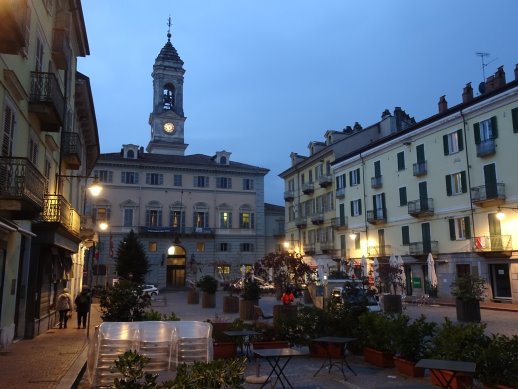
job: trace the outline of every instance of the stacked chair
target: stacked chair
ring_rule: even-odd
[[[213,347],[212,346],[212,326],[209,322],[191,321],[180,321],[175,322],[176,330],[176,355],[174,368],[181,364],[192,364],[196,361],[208,362],[212,360]]]
[[[161,321],[149,321],[139,323],[138,336],[138,353],[151,359],[144,369],[149,372],[156,372],[169,370],[171,365],[171,361],[174,357],[176,328],[167,322]]]

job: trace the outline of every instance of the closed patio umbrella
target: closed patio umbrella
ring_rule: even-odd
[[[374,283],[377,285],[379,285],[380,281],[379,268],[379,263],[376,257],[375,256],[373,263],[373,271]]]
[[[401,256],[399,255],[397,258],[398,267],[400,268],[401,284],[403,294],[404,293],[406,289],[406,276],[404,266],[404,262]]]
[[[430,284],[430,286],[434,288],[436,287],[438,283],[437,276],[435,270],[434,259],[431,253],[429,253],[428,256],[427,260],[428,268],[428,280]]]
[[[362,277],[363,277],[367,278],[369,275],[367,261],[364,255],[362,255],[361,262],[361,271]]]
[[[353,259],[350,259],[348,263],[348,270],[347,274],[349,278],[353,278],[354,274],[354,263]]]

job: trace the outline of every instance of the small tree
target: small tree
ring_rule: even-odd
[[[255,274],[264,278],[268,278],[269,269],[273,269],[274,284],[278,287],[284,289],[291,283],[299,283],[304,281],[306,276],[310,276],[313,272],[310,266],[306,263],[302,261],[302,257],[297,254],[291,254],[287,252],[282,252],[278,253],[269,253],[262,259],[255,264],[254,269]]]
[[[138,236],[131,230],[118,245],[117,253],[116,268],[117,274],[124,279],[130,280],[136,283],[143,283],[146,275],[150,269],[150,265],[141,242],[138,240]]]
[[[150,304],[150,300],[141,298],[142,289],[134,283],[126,280],[122,280],[113,286],[101,290],[100,296],[101,318],[105,321],[109,322],[118,321],[122,322],[131,321],[141,321],[144,317],[145,310]]]

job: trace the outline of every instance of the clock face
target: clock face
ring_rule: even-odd
[[[164,132],[170,134],[174,131],[175,127],[173,123],[169,122],[165,122],[167,123],[164,123],[163,128]]]

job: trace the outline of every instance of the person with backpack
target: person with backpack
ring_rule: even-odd
[[[58,296],[56,304],[56,309],[59,313],[59,328],[67,328],[67,323],[72,306],[72,301],[69,289],[68,288],[64,288],[62,293]]]
[[[87,316],[90,310],[91,300],[89,291],[85,288],[84,288],[76,298],[75,302],[77,314],[77,329],[81,328],[81,323],[83,329],[86,328]]]

